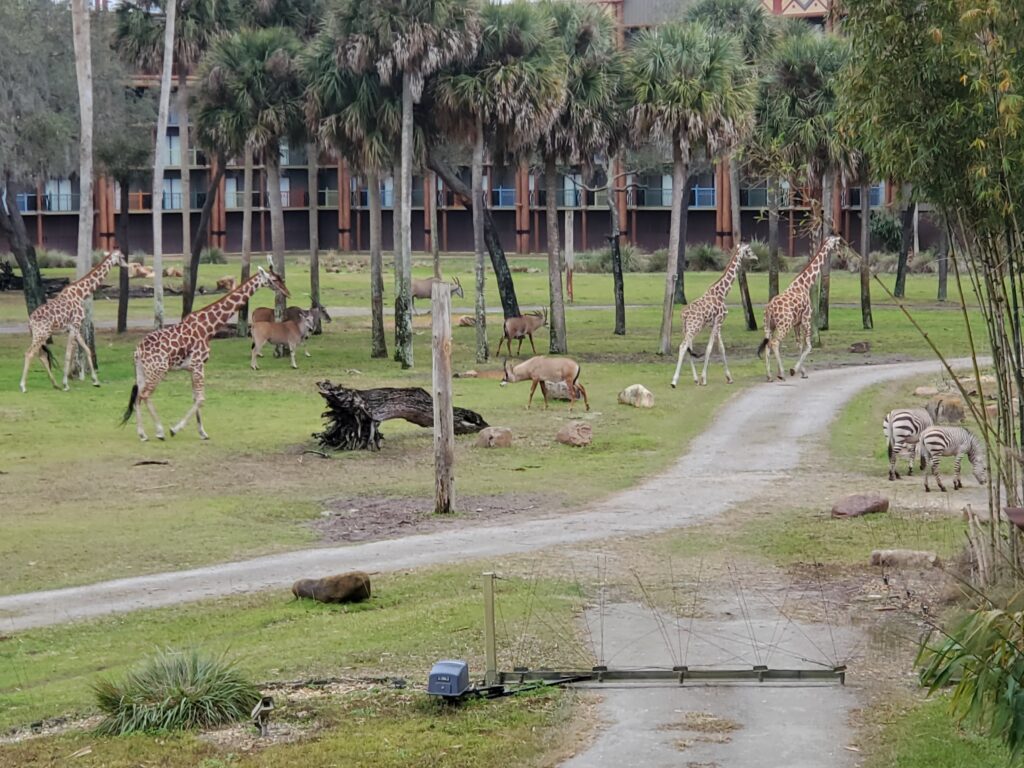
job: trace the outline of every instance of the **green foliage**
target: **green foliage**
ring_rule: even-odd
[[[933,693],[954,684],[949,703],[950,711],[958,721],[997,737],[1007,745],[1016,759],[1024,753],[1024,687],[1020,684],[1024,677],[1024,613],[1021,609],[1022,595],[1018,594],[1006,608],[990,606],[972,611],[939,635],[933,633],[922,644],[918,658],[921,682]]]
[[[894,214],[884,211],[873,211],[870,218],[870,228],[872,238],[880,242],[881,247],[887,251],[895,252],[899,251],[902,240],[902,226],[898,217]]]
[[[40,247],[36,251],[36,260],[38,265],[41,269],[46,268],[75,268],[75,257],[62,251],[48,249]]]
[[[216,247],[209,247],[204,248],[200,256],[200,264],[226,264],[228,261],[225,255],[221,249]]]
[[[770,250],[768,244],[764,241],[757,239],[753,239],[749,241],[751,249],[757,257],[757,261],[752,263],[747,263],[745,268],[749,272],[768,272],[770,265]]]
[[[208,657],[195,650],[185,651],[165,650],[127,673],[121,682],[106,679],[97,680],[93,686],[98,707],[107,716],[96,730],[103,735],[124,735],[139,732],[166,731],[217,726],[245,719],[259,698],[259,690],[222,656]]]
[[[726,255],[720,248],[708,243],[701,243],[686,249],[687,268],[700,271],[719,271],[723,269],[728,259]]]

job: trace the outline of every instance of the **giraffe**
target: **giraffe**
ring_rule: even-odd
[[[95,291],[114,265],[127,266],[127,262],[118,250],[105,254],[104,258],[84,276],[62,289],[59,294],[36,308],[29,316],[29,324],[32,340],[25,355],[23,372],[20,383],[21,392],[26,393],[26,378],[33,357],[38,357],[54,388],[58,388],[51,369],[52,356],[46,344],[48,338],[61,331],[68,331],[68,339],[63,376],[63,389],[67,392],[71,358],[76,346],[81,348],[88,363],[94,386],[100,386],[94,366],[91,353],[81,334],[81,325],[85,315],[85,302]]]
[[[676,388],[686,354],[689,350],[692,371],[695,384],[705,386],[710,355],[714,344],[717,339],[723,362],[727,382],[731,384],[733,379],[728,368],[721,332],[721,326],[727,314],[725,299],[743,263],[758,260],[750,246],[744,243],[739,245],[726,267],[721,277],[707,289],[701,297],[684,308],[681,313],[684,338],[680,345],[677,366],[671,382],[672,388]],[[699,380],[694,362],[693,339],[710,323],[711,331],[705,355],[703,370]]]
[[[193,403],[182,419],[170,430],[172,436],[181,431],[194,413],[196,418],[200,439],[207,440],[208,436],[203,427],[200,410],[204,399],[204,368],[210,353],[209,343],[214,334],[232,318],[240,307],[261,287],[268,286],[286,297],[291,297],[283,280],[271,268],[267,272],[259,266],[257,273],[218,301],[189,315],[178,324],[150,332],[138,344],[134,354],[136,382],[132,389],[129,404],[122,420],[123,425],[135,414],[138,437],[145,442],[148,438],[142,426],[141,405],[145,403],[156,426],[156,438],[164,440],[163,428],[151,399],[154,390],[170,369],[191,370],[193,393]]]
[[[825,260],[838,250],[842,243],[841,237],[832,235],[824,241],[818,251],[784,291],[772,298],[766,305],[764,319],[765,337],[758,349],[758,357],[765,351],[766,379],[771,382],[771,357],[773,353],[778,364],[778,379],[783,380],[783,366],[780,353],[781,341],[791,329],[803,347],[796,365],[790,369],[790,375],[794,376],[798,370],[802,378],[808,378],[802,364],[811,350],[812,330],[811,326],[812,312],[810,297],[810,290],[822,267]]]

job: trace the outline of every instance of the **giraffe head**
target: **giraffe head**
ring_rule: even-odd
[[[830,255],[836,253],[842,246],[843,242],[841,237],[837,235],[831,235],[824,241],[824,250],[830,254]]]
[[[749,243],[741,243],[737,250],[737,255],[740,266],[749,263],[755,263],[758,261],[758,257]]]
[[[119,249],[116,249],[105,256],[112,261],[112,266],[128,267],[128,263],[127,260]]]
[[[268,266],[268,270],[264,270],[262,267],[258,267],[258,285],[261,287],[270,287],[277,293],[289,298],[290,294],[283,279],[274,271],[272,266]]]

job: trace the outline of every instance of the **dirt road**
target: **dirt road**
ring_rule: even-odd
[[[8,632],[106,615],[273,588],[286,588],[298,577],[345,570],[390,571],[508,554],[634,534],[649,533],[688,525],[755,499],[771,484],[786,482],[787,475],[797,468],[844,402],[864,387],[894,378],[939,372],[936,361],[815,371],[809,379],[756,385],[731,399],[710,427],[672,467],[633,489],[615,495],[581,512],[348,546],[305,550],[188,570],[117,580],[79,587],[0,597],[0,628]],[[685,407],[686,397],[680,392],[679,406],[664,401],[661,407]]]

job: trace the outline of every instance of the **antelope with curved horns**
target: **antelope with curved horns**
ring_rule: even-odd
[[[586,389],[579,383],[580,367],[578,363],[570,358],[558,357],[535,356],[513,367],[506,358],[504,362],[504,374],[501,384],[502,388],[508,384],[529,379],[532,383],[527,408],[531,408],[533,395],[539,383],[546,409],[549,406],[545,382],[561,381],[566,384],[570,400],[569,411],[572,412],[576,397],[577,388],[584,399],[586,410],[590,410]]]
[[[528,337],[534,356],[537,352],[531,334],[547,324],[547,312],[545,308],[540,311],[517,317],[512,317],[505,320],[502,339],[500,339],[496,355],[499,355],[502,342],[506,342],[508,354],[512,354],[510,344],[512,339],[518,339],[519,343],[516,356],[520,355],[523,339]]]
[[[417,298],[431,300],[432,285],[436,282],[444,282],[436,278],[412,279],[412,289],[411,298],[413,310],[415,314],[415,301]],[[464,292],[458,277],[453,276],[452,280],[449,284],[451,288],[451,296],[464,297]]]

